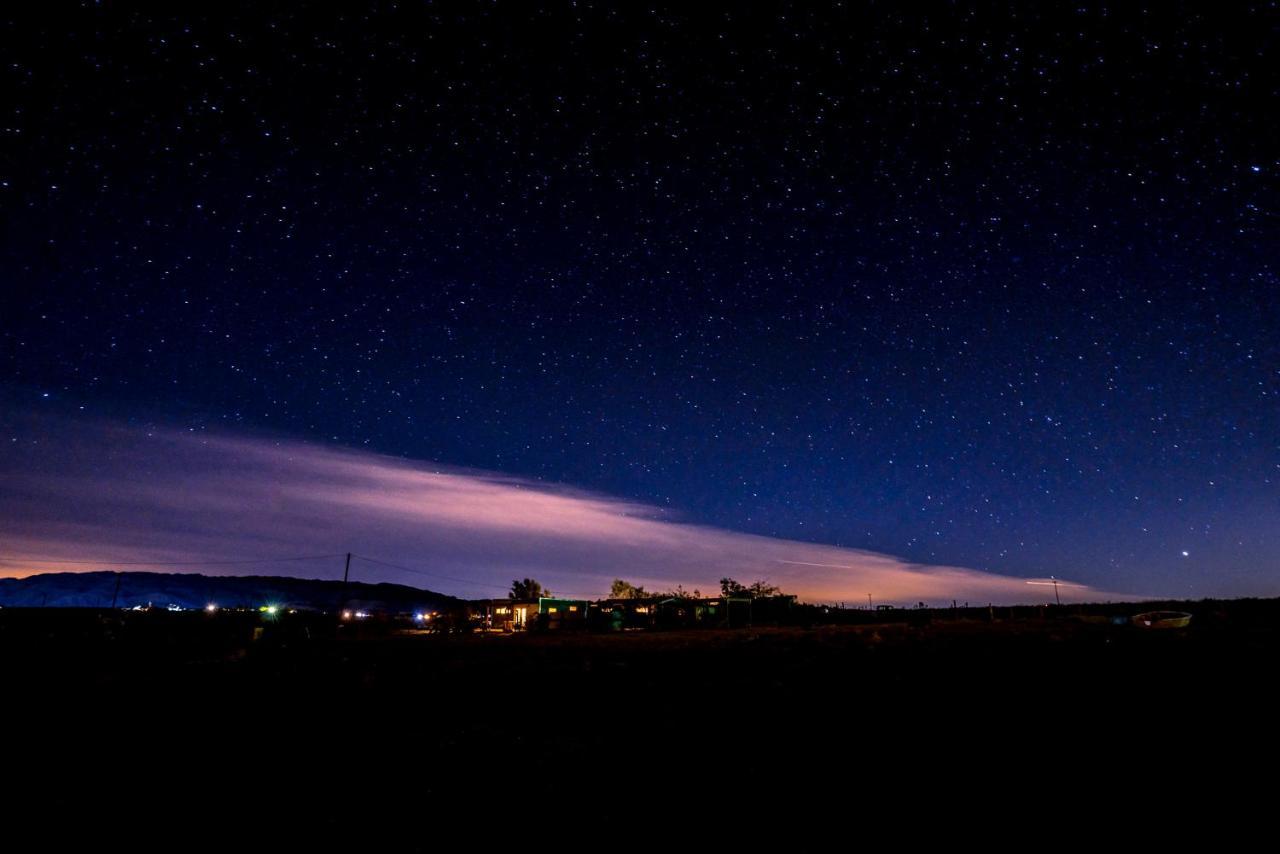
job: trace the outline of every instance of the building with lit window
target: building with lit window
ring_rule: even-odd
[[[488,600],[476,600],[469,603],[468,611],[471,622],[479,628],[512,631],[525,629],[528,624],[539,613],[539,602],[534,600],[490,599]]]

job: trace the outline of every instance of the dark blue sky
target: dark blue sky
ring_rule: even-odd
[[[1182,594],[1280,592],[1280,309],[1277,304],[1278,30],[1277,4],[1000,4],[906,12],[900,4],[397,4],[339,13],[322,3],[289,12],[228,3],[209,13],[142,12],[114,4],[6,13],[0,209],[3,220],[0,368],[6,406],[287,435],[582,487],[668,507],[691,521],[1018,575],[1063,575],[1108,589]]]

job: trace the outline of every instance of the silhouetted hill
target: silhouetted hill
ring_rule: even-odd
[[[381,611],[400,612],[440,609],[458,601],[455,597],[403,585],[384,583],[344,583],[337,581],[271,576],[208,576],[199,574],[101,571],[80,573],[49,573],[20,578],[0,578],[0,607],[110,607],[119,580],[116,608],[150,604],[162,608],[172,604],[189,609],[200,609],[213,602],[221,607],[257,607],[267,604],[298,608],[330,610],[342,605]]]

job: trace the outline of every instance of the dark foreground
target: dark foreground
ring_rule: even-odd
[[[319,835],[329,840],[408,834],[421,843],[465,830],[477,848],[508,847],[532,834],[580,840],[589,825],[617,846],[719,850],[725,838],[785,838],[801,849],[812,833],[862,840],[887,835],[905,842],[925,833],[980,839],[1028,826],[1046,840],[1070,829],[1118,827],[1116,841],[1203,821],[1228,829],[1272,814],[1280,608],[1272,601],[1197,603],[1191,628],[1156,633],[1065,610],[1011,620],[935,619],[928,623],[661,633],[441,636],[367,628],[336,631],[320,617],[275,625],[254,642],[250,615],[119,614],[89,611],[0,611],[0,664],[4,669],[6,805],[12,818],[48,833],[135,834],[135,840],[162,833]],[[692,819],[699,829],[693,837],[667,823]]]

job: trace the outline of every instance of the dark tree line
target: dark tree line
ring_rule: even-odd
[[[622,579],[614,579],[610,591],[610,598],[619,599],[635,599],[661,597],[672,598],[701,598],[700,590],[686,591],[681,584],[671,591],[648,591],[644,587],[632,584]],[[720,583],[720,595],[727,597],[765,598],[780,595],[781,591],[778,587],[763,580],[759,580],[749,585],[744,585],[731,578],[721,578]]]
[[[673,589],[649,591],[642,586],[632,584],[622,579],[613,579],[610,590],[610,598],[618,599],[673,598],[701,598],[701,591],[697,589],[687,590],[680,584]],[[746,586],[731,577],[720,578],[720,596],[729,597],[766,598],[781,595],[780,588],[763,580],[758,580]],[[514,579],[508,597],[514,600],[530,600],[552,596],[551,591],[543,587],[535,578]]]

